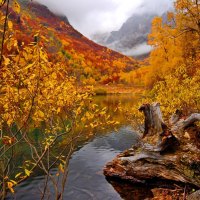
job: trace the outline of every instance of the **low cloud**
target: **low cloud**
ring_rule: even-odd
[[[153,48],[153,47],[145,43],[138,45],[131,49],[123,51],[122,53],[129,56],[138,56],[146,54],[150,52]]]
[[[160,15],[169,10],[172,9],[174,0],[150,0],[152,1],[148,0],[142,0],[142,3],[141,4],[136,11],[136,13],[155,13]]]
[[[172,6],[173,0],[122,0],[66,0],[35,0],[42,4],[47,5],[49,9],[56,13],[63,14],[67,16],[71,24],[79,31],[85,35],[89,37],[93,34],[99,32],[109,32],[114,30],[118,30],[120,27],[126,20],[129,17],[134,13],[149,12],[156,12],[158,13],[163,12]]]

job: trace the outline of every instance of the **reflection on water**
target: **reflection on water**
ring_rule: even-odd
[[[106,131],[102,133],[97,135],[92,141],[88,141],[87,143],[81,144],[73,154],[69,164],[69,170],[68,179],[65,190],[64,195],[64,200],[88,200],[92,199],[99,200],[115,200],[126,199],[121,191],[119,186],[114,183],[112,187],[106,179],[103,174],[103,168],[107,162],[111,161],[115,156],[126,149],[130,148],[132,145],[138,141],[138,135],[133,131],[131,127],[126,125],[125,120],[123,115],[117,115],[116,118],[120,121],[122,125],[118,132],[111,131],[110,133],[105,134]],[[44,180],[44,176],[38,176],[24,182],[16,188],[17,192],[16,193],[15,199],[24,200],[35,200],[40,199],[40,188],[43,188]],[[126,95],[113,95],[111,96],[99,96],[95,98],[95,102],[103,107],[107,106],[111,114],[113,111],[120,102],[123,108],[128,108],[132,106],[137,100],[134,96]],[[50,193],[55,190],[52,190],[50,185]],[[8,199],[12,199],[11,197]]]
[[[138,186],[132,185],[128,183],[124,182],[120,182],[117,180],[108,180],[108,181],[120,195],[121,198],[125,200],[138,200],[151,199],[153,196],[153,192],[152,194],[151,188],[143,186]]]
[[[92,141],[86,144],[80,149],[74,153],[70,161],[69,168],[68,182],[66,188],[64,195],[64,199],[69,200],[88,200],[92,199],[101,200],[114,200],[121,199],[120,195],[116,192],[112,186],[108,183],[103,174],[103,168],[107,162],[111,161],[115,156],[124,150],[131,147],[132,144],[137,142],[138,136],[133,131],[130,127],[126,126],[121,128],[117,133],[113,132],[105,136],[98,136]],[[44,176],[40,176],[32,179],[32,180],[22,183],[18,189],[16,199],[31,200],[40,199],[39,187],[43,188],[42,187]]]
[[[137,142],[137,135],[133,133],[130,127],[125,127],[120,129],[119,133],[112,133],[107,136],[95,138],[93,141],[84,146],[84,147],[74,154],[71,160],[69,168],[70,170],[68,184],[64,197],[64,199],[72,199],[76,200],[89,199],[121,199],[119,195],[114,191],[112,186],[106,181],[104,176],[102,170],[106,163],[110,161],[118,154],[125,149],[130,147],[133,143]]]
[[[108,109],[108,110],[112,111],[120,104],[125,109],[131,108],[134,104],[138,102],[139,96],[137,96],[129,94],[121,94],[117,95],[113,95],[99,96],[95,96],[94,100],[98,105],[107,107]]]
[[[102,107],[107,107],[109,113],[114,119],[114,120],[118,121],[123,125],[127,124],[127,120],[125,116],[126,113],[125,112],[126,110],[130,110],[139,100],[140,96],[137,96],[129,94],[117,94],[119,95],[114,94],[114,95],[97,96],[94,98],[94,102]],[[122,108],[123,112],[114,112],[118,106]]]

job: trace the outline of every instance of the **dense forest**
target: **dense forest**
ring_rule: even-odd
[[[199,75],[200,63],[200,14],[199,1],[180,0],[175,2],[175,12],[168,12],[168,19],[166,24],[163,22],[161,17],[156,17],[152,23],[152,30],[148,41],[154,48],[148,59],[148,65],[141,64],[144,65],[127,75],[129,81],[136,84],[142,84],[147,90],[151,91],[150,96],[155,101],[161,102],[165,109],[166,114],[172,114],[177,108],[181,108],[187,112],[195,111],[199,111],[200,101],[199,93],[200,87]]]
[[[174,4],[175,12],[168,12],[167,23],[164,23],[161,17],[156,17],[152,22],[152,30],[148,37],[148,43],[154,47],[150,55],[145,61],[139,61],[98,45],[86,38],[71,26],[66,17],[56,15],[49,11],[48,8],[37,3],[20,0],[0,0],[0,42],[1,46],[0,63],[0,198],[5,199],[8,192],[14,193],[16,186],[33,175],[37,170],[41,170],[46,177],[41,200],[45,197],[47,181],[51,181],[54,187],[56,199],[62,199],[68,170],[68,163],[78,140],[92,136],[95,131],[107,127],[115,127],[119,124],[107,112],[107,107],[102,108],[95,104],[92,99],[95,94],[93,88],[108,85],[120,85],[125,88],[130,87],[136,90],[138,86],[145,96],[139,104],[143,102],[162,102],[164,117],[168,117],[178,109],[182,110],[185,116],[195,112],[199,112],[200,108],[200,2],[196,0],[176,0]],[[57,176],[51,175],[51,168],[57,167]],[[17,160],[18,155],[25,150],[23,159]],[[61,186],[56,183],[59,176],[61,180]],[[58,146],[63,146],[60,152]]]

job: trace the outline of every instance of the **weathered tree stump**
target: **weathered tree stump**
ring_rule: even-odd
[[[150,141],[151,141],[152,145],[146,144],[145,145],[146,149],[148,150],[162,152],[170,148],[174,148],[179,145],[178,139],[173,135],[173,133],[164,122],[160,108],[160,104],[158,103],[153,103],[152,105],[148,104],[143,104],[139,109],[139,111],[144,113],[145,121],[145,126],[144,133],[142,138],[145,138],[148,134],[148,136],[152,136]],[[173,122],[174,124],[174,119]]]
[[[200,121],[200,114],[196,113],[192,114],[188,117],[184,118],[179,110],[170,118],[168,126],[163,120],[159,102],[152,104],[145,104],[140,107],[139,111],[144,113],[145,120],[144,121],[144,131],[141,142],[116,157],[112,162],[108,163],[104,169],[104,173],[106,177],[118,178],[124,180],[134,183],[138,183],[153,184],[157,181],[171,182],[183,184],[189,184],[200,189],[200,150],[194,141],[190,140],[190,137],[184,137],[186,133],[190,136],[196,131],[196,132],[200,131],[199,127],[194,125],[195,122]],[[193,132],[190,133],[190,127],[193,127]]]
[[[162,114],[160,110],[160,105],[159,103],[155,103],[151,105],[149,104],[143,104],[139,109],[139,111],[143,112],[145,117],[145,128],[143,136],[143,138],[148,134],[157,134],[161,133],[166,126],[162,118]]]

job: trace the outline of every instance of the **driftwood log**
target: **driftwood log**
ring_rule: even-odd
[[[144,131],[141,142],[137,144],[130,149],[120,154],[111,162],[106,165],[104,169],[104,173],[107,178],[115,178],[128,181],[133,183],[152,184],[161,181],[179,184],[188,184],[192,187],[200,188],[200,150],[196,140],[199,139],[193,136],[198,133],[200,136],[200,131],[199,127],[195,125],[195,122],[200,121],[200,113],[194,113],[187,117],[183,117],[181,111],[177,110],[175,114],[170,119],[168,125],[164,122],[160,108],[160,103],[154,103],[152,104],[145,104],[140,107],[139,111],[144,113],[145,120],[144,121]]]

